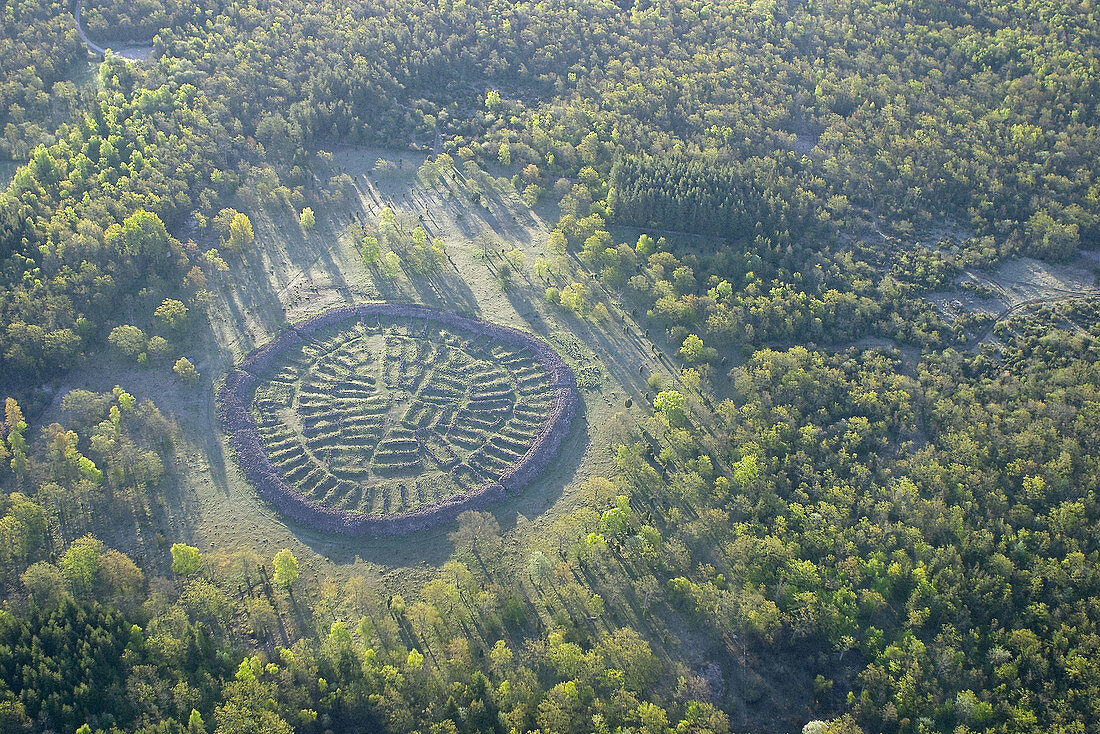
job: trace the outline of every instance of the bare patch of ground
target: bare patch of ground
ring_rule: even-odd
[[[1083,298],[1100,298],[1100,284],[1098,280],[1100,253],[1084,252],[1068,263],[1048,263],[1028,258],[1020,258],[1003,263],[991,271],[967,269],[955,281],[956,289],[926,294],[926,300],[933,304],[947,322],[953,324],[963,317],[984,316],[980,321],[981,327],[977,336],[979,341],[987,338],[993,324],[1031,306]]]
[[[970,291],[953,289],[949,291],[940,291],[927,294],[924,298],[932,303],[947,323],[954,324],[961,316],[969,314],[984,314],[995,318],[1005,307],[1004,301],[993,295],[980,295]]]
[[[1062,264],[1046,263],[1028,258],[1023,258],[1004,263],[984,279],[992,287],[1003,293],[1009,305],[1022,301],[1065,296],[1094,296],[1100,293],[1097,281],[1096,267],[1100,265],[1096,258],[1096,253],[1083,253],[1071,262]]]
[[[82,41],[89,50],[104,57],[108,51],[130,62],[143,62],[151,58],[153,49],[152,42],[144,43],[129,41],[120,43],[116,41],[115,47],[110,45],[102,46],[91,40],[86,34],[81,22],[83,9],[81,3],[77,3],[74,10],[73,16],[78,34]]]

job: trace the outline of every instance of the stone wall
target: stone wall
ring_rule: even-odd
[[[537,476],[555,458],[579,408],[575,377],[571,369],[549,345],[523,331],[417,305],[376,303],[336,308],[288,328],[270,342],[249,354],[239,367],[230,372],[219,393],[218,416],[244,473],[260,495],[287,517],[318,530],[349,535],[401,535],[450,521],[466,510],[483,509],[505,496],[507,492],[516,493]],[[385,516],[374,516],[337,510],[304,498],[286,483],[274,467],[262,446],[250,408],[253,394],[259,378],[285,350],[300,344],[326,326],[372,317],[425,319],[477,334],[490,336],[508,344],[525,347],[536,356],[550,375],[554,389],[554,407],[524,456],[502,475],[499,482],[487,483],[473,490],[409,512]]]

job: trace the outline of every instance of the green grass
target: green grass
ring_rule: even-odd
[[[496,342],[484,336],[421,321],[395,318],[368,324],[352,323],[326,329],[303,346],[286,350],[285,361],[269,368],[270,379],[257,386],[252,405],[263,444],[273,464],[290,486],[306,498],[343,511],[385,515],[407,512],[496,480],[527,453],[540,425],[549,419],[552,398],[545,369],[527,350]]]

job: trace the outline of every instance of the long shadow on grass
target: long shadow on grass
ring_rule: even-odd
[[[549,341],[552,326],[545,321],[528,296],[528,289],[517,283],[504,289],[504,294],[517,313],[523,318],[532,332]]]
[[[195,535],[198,504],[193,493],[188,491],[178,472],[167,470],[157,484],[145,490],[127,489],[114,498],[95,505],[98,515],[87,520],[93,524],[97,536],[114,548],[130,554],[146,571],[154,569],[167,573],[168,555],[153,539],[158,534],[190,539]],[[150,400],[160,412],[186,434],[191,425],[194,411],[202,412],[205,395],[195,400],[192,387],[184,385],[168,371],[158,367],[139,367],[112,354],[92,353],[85,367],[58,376],[49,383],[56,398],[52,404],[43,406],[24,401],[31,424],[37,428],[56,421],[68,428],[79,426],[82,433],[91,428],[59,407],[62,396],[75,388],[107,394],[117,384],[141,400]],[[62,517],[61,540],[68,543],[87,530],[86,517],[66,513]],[[179,458],[186,451],[169,437],[167,443],[150,445],[170,461]],[[57,504],[47,506],[49,512],[62,512]]]
[[[340,293],[346,295],[350,290],[350,285],[343,273],[343,266],[332,254],[341,247],[339,237],[334,221],[325,225],[323,230],[303,236],[300,229],[293,235],[288,234],[286,239],[299,247],[293,248],[287,247],[287,258],[306,275],[317,265],[322,265],[324,275],[331,279],[332,287]],[[283,227],[285,232],[296,232],[292,222]],[[294,251],[299,249],[303,256],[295,257]]]
[[[562,320],[566,329],[593,350],[602,363],[617,383],[629,391],[633,390],[635,399],[640,398],[649,390],[647,380],[651,372],[656,370],[656,364],[660,362],[673,374],[678,370],[667,360],[663,361],[647,347],[648,342],[636,326],[614,315],[606,322],[596,323],[570,316]],[[532,287],[524,287],[518,282],[515,287],[505,289],[505,295],[516,310],[528,323],[533,331],[543,337],[549,339],[550,327],[534,307],[529,295]]]
[[[409,279],[416,292],[418,302],[444,310],[476,318],[480,313],[480,308],[474,295],[455,267],[449,263],[444,268],[429,277],[413,277]]]
[[[202,452],[207,460],[211,479],[224,495],[229,495],[228,484],[229,480],[224,449],[221,439],[220,427],[213,430],[207,430],[206,426],[215,427],[218,423],[215,414],[216,390],[214,385],[208,383],[204,388],[204,397],[201,408],[209,417],[209,423],[201,423],[192,434],[198,433],[202,448]]]

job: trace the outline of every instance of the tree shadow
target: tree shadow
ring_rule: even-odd
[[[189,447],[177,440],[177,433],[192,436],[193,413],[202,414],[210,391],[208,380],[203,382],[202,395],[197,401],[193,395],[198,387],[184,384],[164,367],[141,367],[110,354],[96,354],[84,364],[52,379],[37,390],[43,396],[53,396],[43,403],[20,400],[34,432],[54,422],[71,429],[73,417],[60,408],[63,397],[75,388],[108,394],[117,384],[141,401],[135,410],[142,411],[141,402],[149,400],[171,424],[167,442],[149,445],[169,464],[181,462]],[[97,511],[92,517],[95,534],[113,548],[130,554],[146,570],[154,568],[166,574],[169,561],[160,536],[169,533],[192,539],[197,529],[198,503],[194,493],[188,491],[181,473],[167,469],[157,484],[144,489],[99,487],[92,506]],[[88,524],[67,506],[47,501],[45,510],[60,521],[61,541],[71,542],[78,530],[83,533]],[[31,486],[24,486],[23,491],[33,493]]]
[[[535,306],[529,295],[530,287],[530,281],[526,280],[526,276],[520,275],[525,279],[525,284],[520,284],[514,281],[508,284],[503,290],[504,295],[518,315],[531,326],[532,331],[545,338],[549,336],[551,329],[549,325]]]
[[[596,323],[568,314],[565,319],[570,332],[592,350],[613,379],[627,390],[633,390],[635,400],[641,399],[650,389],[647,382],[650,374],[657,371],[660,364],[672,375],[678,374],[678,368],[660,352],[655,352],[646,338],[635,326],[614,314],[608,322]]]
[[[480,313],[480,307],[473,293],[457,271],[457,267],[450,263],[439,271],[426,277],[410,277],[410,282],[418,297],[418,302],[444,310],[476,318]]]

